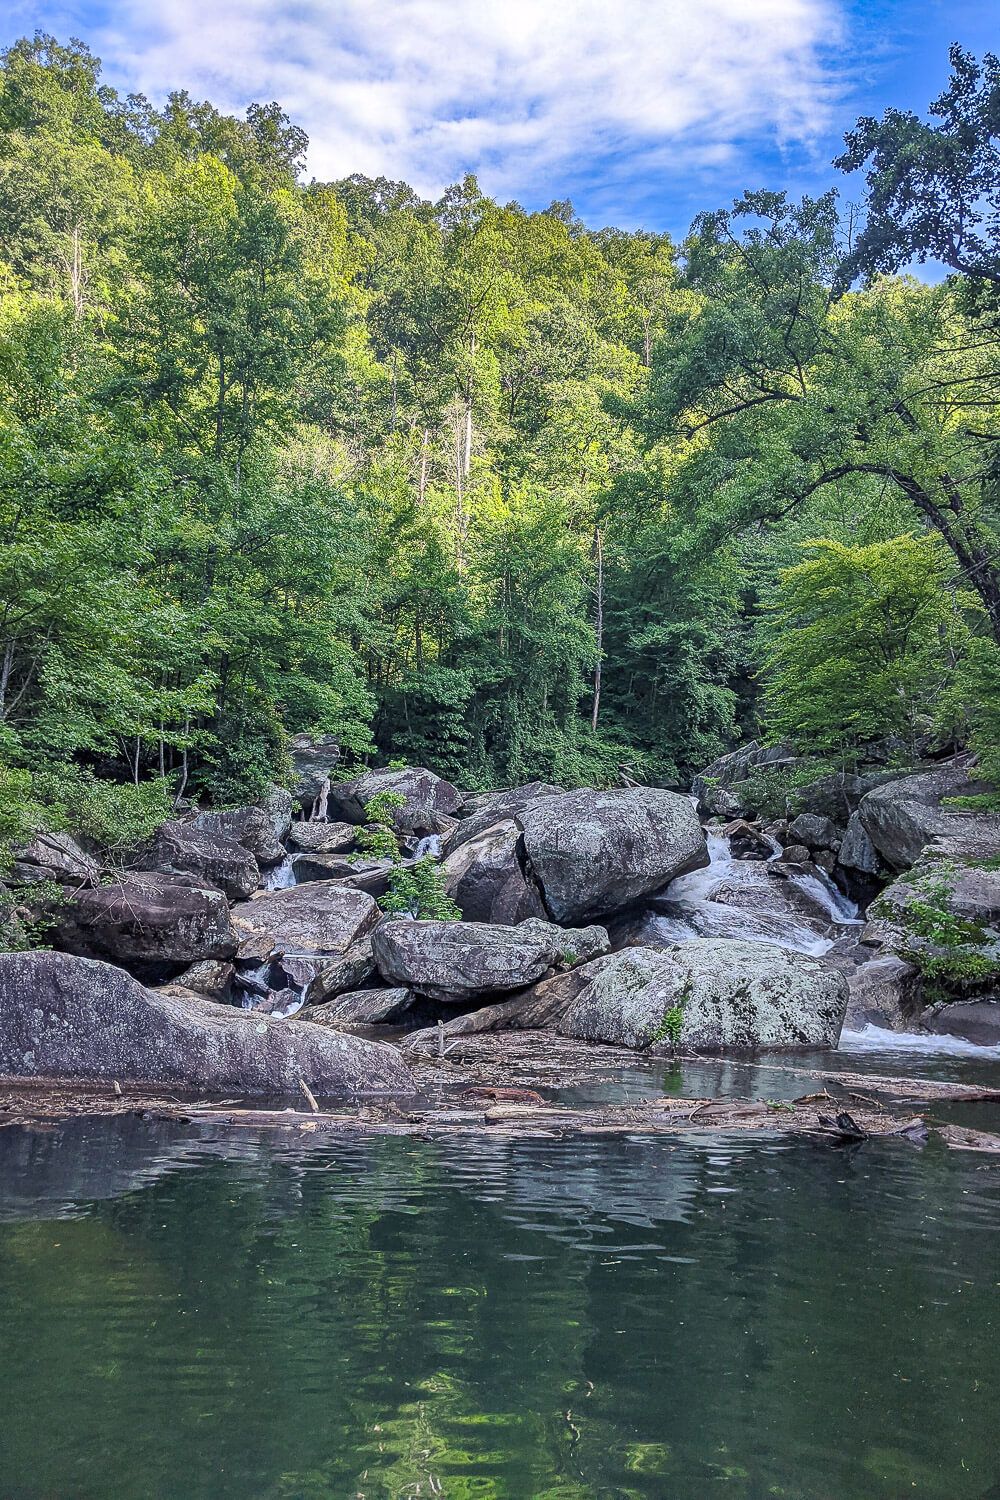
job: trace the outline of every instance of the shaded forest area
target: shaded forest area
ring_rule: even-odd
[[[971,743],[988,777],[1000,771],[1000,63],[952,49],[952,80],[925,120],[895,111],[857,124],[838,163],[842,189],[798,204],[766,191],[697,218],[687,238],[584,227],[568,202],[538,213],[488,199],[469,176],[433,203],[384,178],[305,183],[306,137],[276,104],[250,106],[242,121],[176,92],[162,110],[107,88],[87,47],[40,36],[9,48],[0,72],[0,841],[9,847],[39,826],[71,826],[111,844],[163,820],[178,797],[246,802],[287,775],[287,738],[298,731],[339,736],[346,766],[373,759],[425,764],[467,788],[524,782],[681,784],[725,748],[751,735],[790,739],[800,753],[846,766],[878,750],[901,761]],[[949,274],[931,285],[911,274],[928,258]]]

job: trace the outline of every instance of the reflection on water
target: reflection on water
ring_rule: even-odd
[[[990,1494],[1000,1471],[994,1436],[1000,1354],[997,1303],[1000,1176],[990,1159],[887,1143],[851,1153],[773,1138],[644,1139],[434,1143],[396,1137],[327,1145],[299,1132],[216,1137],[212,1131],[123,1120],[0,1132],[0,1328],[0,1494],[13,1500],[48,1497],[251,1497],[272,1500],[430,1496],[565,1500],[641,1497],[821,1500],[970,1500]],[[667,1064],[651,1071],[657,1087],[672,1082]]]

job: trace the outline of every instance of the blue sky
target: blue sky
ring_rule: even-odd
[[[996,4],[981,0],[614,0],[166,0],[8,0],[0,13],[0,42],[38,30],[82,38],[104,59],[107,82],[159,99],[178,86],[238,113],[252,100],[278,100],[311,137],[309,172],[325,179],[356,171],[404,178],[430,197],[467,170],[476,171],[485,190],[535,208],[568,196],[587,223],[683,231],[697,211],[722,205],[750,185],[816,193],[837,179],[849,199],[858,189],[829,168],[844,131],[860,113],[878,113],[889,104],[923,110],[947,79],[947,47],[954,39],[977,53],[1000,49]]]

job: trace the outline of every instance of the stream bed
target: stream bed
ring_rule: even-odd
[[[124,1496],[176,1500],[430,1497],[569,1500],[640,1497],[818,1500],[986,1500],[1000,1496],[996,1415],[1000,1386],[1000,1163],[992,1157],[886,1140],[847,1150],[777,1135],[430,1141],[401,1137],[314,1141],[300,1135],[122,1118],[0,1129],[0,1494],[7,1500]],[[787,1098],[811,1085],[785,1066],[831,1065],[830,1054],[805,1054],[766,1066],[638,1060],[598,1089],[615,1100],[660,1092]],[[845,1069],[1000,1083],[1000,1057],[952,1040],[849,1034],[834,1061]],[[995,1105],[951,1105],[953,1120],[996,1129]]]

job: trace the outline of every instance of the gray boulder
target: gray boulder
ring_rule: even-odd
[[[845,869],[871,875],[877,873],[880,868],[878,853],[864,826],[859,813],[855,811],[850,818],[837,857],[838,864]]]
[[[837,828],[831,819],[821,814],[810,812],[803,812],[790,821],[788,832],[789,841],[804,845],[811,850],[830,850],[837,846],[839,841]]]
[[[525,987],[541,977],[559,959],[559,951],[550,929],[544,934],[525,932],[520,928],[468,922],[423,921],[400,919],[383,921],[375,928],[371,942],[378,971],[387,984],[410,987],[420,994],[447,1003],[461,1003],[480,995],[486,996]]]
[[[269,868],[284,861],[286,854],[278,829],[286,826],[284,811],[286,794],[275,791],[274,806],[249,805],[224,811],[209,811],[196,813],[184,826],[199,830],[209,835],[233,840],[250,852],[261,868]],[[290,798],[288,798],[288,821],[290,825]]]
[[[858,809],[861,823],[880,856],[893,870],[905,870],[916,863],[925,847],[942,839],[961,840],[985,818],[991,829],[1000,829],[1000,820],[974,812],[943,806],[945,799],[972,795],[982,791],[982,785],[971,779],[971,766],[967,758],[926,772],[891,781],[866,793]]]
[[[396,771],[385,769],[368,771],[350,782],[334,785],[330,791],[329,806],[331,814],[358,825],[365,821],[365,805],[379,793],[392,793],[404,797],[404,805],[394,811],[393,820],[397,831],[404,834],[425,834],[448,831],[462,804],[462,796],[454,786],[425,768],[408,768]]]
[[[447,892],[455,901],[467,921],[514,925],[530,917],[544,917],[545,908],[537,889],[526,878],[523,866],[523,836],[516,822],[506,819],[483,830],[457,847],[453,843],[442,867]]]
[[[316,881],[285,890],[268,893],[233,907],[232,920],[239,937],[238,958],[263,960],[288,954],[299,954],[307,957],[343,954],[375,925],[379,914],[374,900],[365,893],[350,889],[335,881]]]
[[[246,899],[259,887],[260,871],[254,856],[244,845],[225,835],[208,831],[186,822],[169,821],[158,829],[143,857],[143,867],[160,872],[193,877],[197,882],[213,884],[223,890],[231,902]]]
[[[618,911],[665,887],[674,877],[709,864],[706,842],[694,809],[688,797],[655,788],[637,787],[604,791],[582,790],[536,801],[517,817],[523,831],[528,868],[541,889],[549,916],[561,923],[585,921]]]
[[[917,969],[894,954],[888,954],[855,967],[848,973],[849,999],[844,1025],[847,1030],[861,1030],[867,1025],[898,1031],[913,1029],[920,1012],[920,979]]]
[[[123,1084],[163,1085],[203,1093],[232,1093],[271,1096],[300,1096],[300,1079],[320,1098],[412,1092],[412,1077],[395,1048],[337,1035],[293,1021],[273,1021],[216,1004],[189,991],[153,993],[117,967],[57,953],[36,952],[0,955],[0,1072],[6,1076],[118,1081]]]
[[[957,1002],[943,1005],[923,1018],[924,1024],[929,1030],[938,1034],[956,1036],[977,1045],[992,1047],[1000,1046],[1000,999],[982,999]]]
[[[178,976],[177,983],[199,994],[215,1000],[222,1001],[228,999],[235,975],[235,969],[232,963],[215,960],[203,960],[191,966]]]
[[[452,853],[469,840],[475,838],[498,824],[514,818],[534,802],[544,797],[562,795],[566,790],[556,785],[535,781],[521,786],[465,798],[463,803],[461,821],[448,840],[448,854]]]
[[[88,854],[68,834],[43,832],[36,835],[31,843],[17,852],[11,874],[13,881],[19,884],[32,884],[44,881],[54,881],[60,884],[75,885],[96,882],[100,877],[100,868],[97,862]]]
[[[658,1042],[704,1052],[737,1048],[786,1048],[836,1045],[849,997],[845,975],[810,957],[769,945],[732,940],[699,939],[664,950],[632,948],[598,961],[596,977],[569,1005],[556,1029],[566,1035],[643,1050]]]
[[[400,1019],[415,1004],[416,996],[410,988],[397,987],[350,991],[324,1003],[306,1005],[301,1018],[320,1025],[338,1028],[348,1026],[386,1024]]]
[[[193,884],[190,878],[160,873],[132,872],[111,883],[75,892],[54,909],[51,933],[55,945],[69,954],[111,961],[146,977],[167,967],[188,965],[203,959],[229,959],[236,953],[237,938],[224,894],[216,888]]]
[[[288,844],[293,850],[328,855],[342,854],[351,850],[357,836],[357,826],[346,822],[328,822],[304,819],[293,823],[288,834]]]
[[[796,753],[789,745],[764,746],[755,740],[719,757],[694,778],[691,791],[697,799],[699,811],[706,816],[739,817],[753,811],[744,798],[744,785],[751,776],[761,771],[793,768],[797,763]]]

